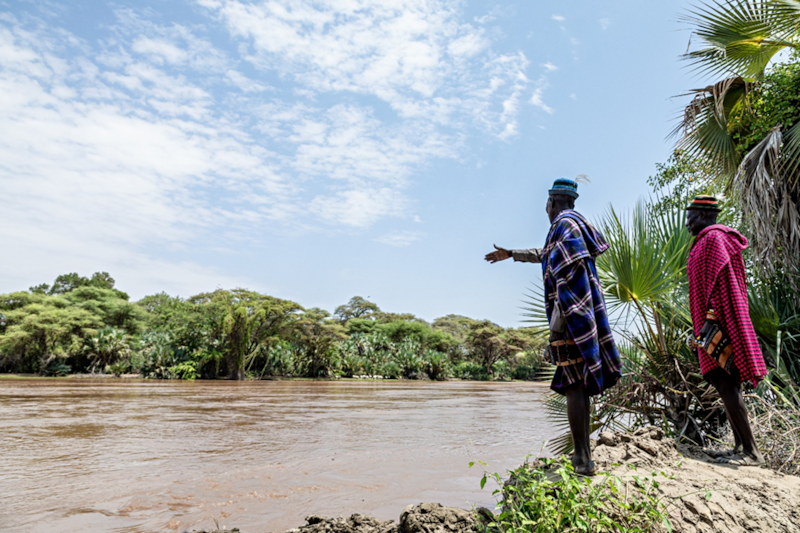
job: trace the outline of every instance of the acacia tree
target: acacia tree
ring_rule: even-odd
[[[330,313],[318,308],[310,308],[301,314],[292,325],[294,343],[298,346],[306,375],[310,377],[323,377],[329,375],[334,363],[334,346],[340,341],[346,338],[345,331],[342,325],[330,319]]]
[[[373,314],[380,313],[379,307],[374,303],[367,300],[360,296],[355,296],[350,299],[348,303],[337,307],[334,312],[334,316],[340,321],[344,323],[353,318],[362,319],[371,318]]]
[[[189,302],[201,307],[206,320],[208,341],[214,343],[225,356],[228,379],[243,380],[245,376],[244,370],[249,359],[255,356],[259,348],[278,341],[279,337],[287,332],[293,322],[297,320],[302,307],[294,302],[273,297],[242,289],[236,289],[229,291],[220,289],[212,293],[204,293],[190,298]]]
[[[488,374],[493,375],[493,366],[497,361],[508,358],[525,349],[529,342],[527,337],[512,330],[505,330],[498,325],[487,320],[471,322],[466,338],[469,348],[475,358],[485,367]]]
[[[53,297],[38,293],[19,292],[0,296],[0,309],[3,313],[5,326],[4,331],[0,338],[0,364],[7,369],[12,371],[35,372],[44,373],[50,364],[57,359],[65,359],[80,352],[84,337],[103,325],[101,316],[86,309],[72,305],[62,297]]]

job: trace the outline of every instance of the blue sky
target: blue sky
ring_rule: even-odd
[[[134,299],[160,291],[183,297],[217,288],[245,287],[331,311],[354,295],[366,296],[386,311],[410,312],[428,320],[451,313],[492,320],[504,326],[522,326],[519,307],[526,288],[542,276],[537,265],[483,262],[493,243],[512,248],[541,246],[549,225],[543,210],[547,191],[554,178],[589,174],[593,183],[582,186],[576,209],[595,219],[611,205],[624,210],[649,191],[645,180],[670,153],[668,135],[685,100],[673,97],[701,84],[678,61],[690,38],[677,21],[689,3],[616,1],[578,2],[506,2],[321,0],[75,1],[0,2],[0,293],[23,289],[67,272],[109,271]]]

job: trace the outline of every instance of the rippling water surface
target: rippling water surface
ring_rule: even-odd
[[[544,440],[555,436],[541,406],[547,387],[534,383],[294,381],[230,382],[177,382],[97,379],[0,379],[0,487],[2,531],[36,532],[116,532],[189,531],[215,525],[241,528],[243,533],[280,531],[303,524],[306,514],[345,515],[360,512],[395,521],[406,504],[427,501],[453,506],[492,505],[491,486],[479,490],[480,469],[467,467],[471,460],[484,460],[494,472],[517,466],[528,452],[539,453]]]

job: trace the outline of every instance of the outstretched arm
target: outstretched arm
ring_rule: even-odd
[[[494,244],[495,251],[485,255],[485,260],[491,263],[495,263],[512,257],[514,261],[523,262],[542,263],[542,249],[537,248],[518,250],[510,250],[498,247]]]
[[[543,253],[541,248],[533,248],[531,249],[511,250],[511,255],[516,262],[521,262],[542,263],[542,257]]]

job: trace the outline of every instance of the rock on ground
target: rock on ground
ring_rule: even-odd
[[[476,520],[472,512],[463,509],[445,507],[439,504],[431,503],[422,503],[418,505],[409,505],[401,514],[399,524],[392,521],[380,521],[371,517],[358,514],[354,514],[348,518],[326,518],[318,516],[310,516],[306,518],[307,525],[287,531],[286,533],[460,533],[473,532]]]
[[[601,433],[593,446],[593,458],[601,475],[605,472],[625,479],[657,472],[660,491],[667,505],[670,519],[675,533],[800,533],[800,478],[757,467],[740,467],[716,463],[696,447],[677,445],[657,428],[644,428],[632,434]],[[378,520],[357,513],[348,518],[329,518],[311,516],[306,519],[307,525],[290,530],[286,533],[458,533],[474,531],[477,520],[471,511],[428,503],[408,506],[402,513],[399,522]]]

